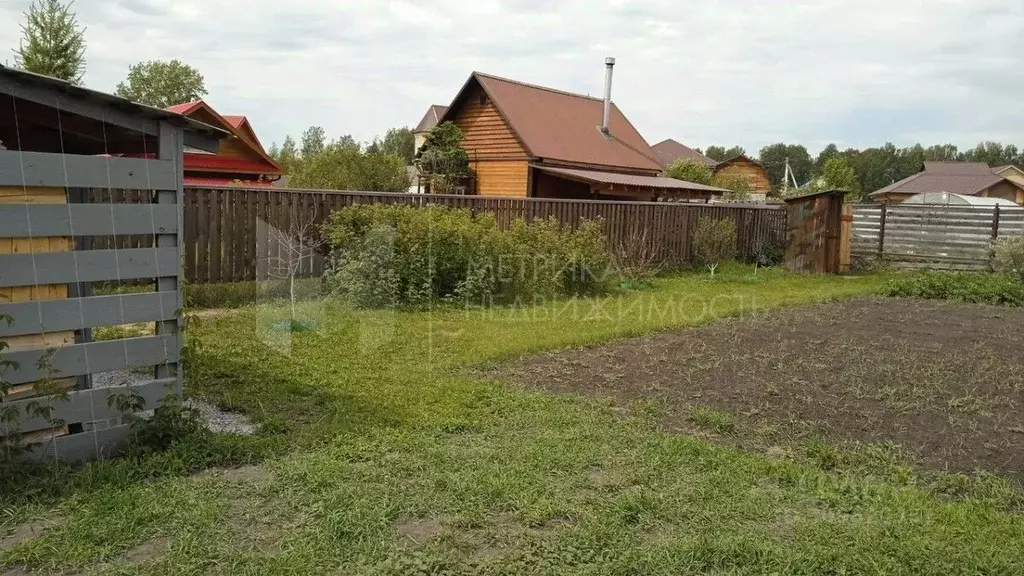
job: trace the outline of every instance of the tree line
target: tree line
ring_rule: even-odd
[[[325,130],[319,126],[310,126],[300,136],[298,142],[289,134],[279,147],[275,142],[267,151],[286,173],[288,187],[315,189],[329,189],[401,192],[408,190],[410,182],[406,166],[412,163],[414,142],[411,130],[406,127],[389,129],[384,135],[364,144],[359,143],[349,134],[328,141]]]
[[[829,144],[814,157],[804,145],[779,143],[763,147],[756,158],[764,167],[775,190],[782,190],[787,158],[798,184],[825,185],[850,189],[854,195],[861,197],[919,172],[923,163],[929,161],[983,162],[992,167],[1011,165],[1024,169],[1024,150],[1015,145],[995,142],[983,142],[968,150],[960,150],[954,143],[925,146],[921,144],[900,148],[888,142],[881,146],[862,149],[851,148],[841,149],[835,144]],[[718,145],[708,147],[703,153],[714,160],[723,161],[740,154],[747,153],[740,145],[727,148]]]

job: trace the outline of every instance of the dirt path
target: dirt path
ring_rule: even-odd
[[[867,299],[786,309],[746,318],[725,320],[700,328],[623,341],[602,347],[569,351],[524,360],[498,368],[496,376],[554,392],[580,392],[611,397],[630,405],[637,399],[652,400],[662,425],[673,430],[709,429],[736,442],[764,447],[815,437],[844,441],[900,444],[931,469],[963,471],[986,470],[1024,481],[1024,310],[897,299]]]

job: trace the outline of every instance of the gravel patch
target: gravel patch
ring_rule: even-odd
[[[211,403],[200,399],[189,399],[184,402],[184,406],[196,409],[207,428],[213,432],[251,435],[256,433],[257,427],[248,417],[241,413],[225,411]],[[100,388],[123,387],[141,383],[153,378],[149,372],[137,372],[129,370],[117,370],[93,374],[93,388]],[[149,410],[137,414],[142,418],[152,417],[153,411]]]

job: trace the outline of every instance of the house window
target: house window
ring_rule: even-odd
[[[481,106],[486,105],[487,103],[487,96],[486,94],[481,92],[479,95],[478,101]]]

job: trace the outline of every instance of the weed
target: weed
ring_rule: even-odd
[[[695,424],[703,428],[722,434],[732,434],[736,426],[734,417],[730,413],[707,406],[691,406],[688,410],[688,419]]]

